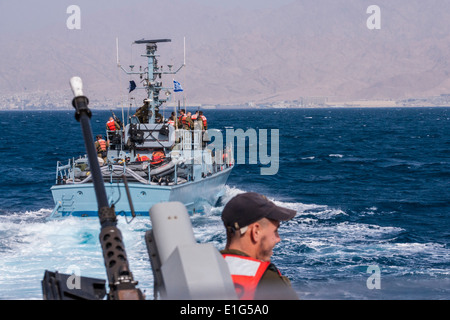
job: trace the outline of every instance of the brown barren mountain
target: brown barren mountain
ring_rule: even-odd
[[[303,0],[272,7],[244,6],[212,6],[204,2],[180,0],[172,1],[113,1],[114,6],[105,1],[100,1],[95,5],[79,0],[82,20],[81,30],[68,30],[66,24],[68,2],[54,4],[45,23],[40,20],[45,17],[44,12],[26,12],[33,7],[25,7],[20,13],[2,3],[0,63],[0,94],[42,91],[50,92],[67,90],[68,79],[74,75],[81,75],[87,84],[91,95],[112,98],[125,94],[129,78],[116,67],[115,38],[119,37],[121,63],[125,66],[131,63],[138,65],[144,63],[139,56],[143,48],[131,44],[133,40],[144,38],[172,38],[172,44],[160,44],[161,64],[180,65],[183,61],[183,37],[186,37],[186,68],[177,78],[183,85],[187,99],[193,102],[215,104],[295,100],[301,97],[324,96],[342,99],[397,99],[450,93],[450,1],[442,0],[421,1],[415,0],[378,1],[345,0]],[[381,30],[369,30],[365,22],[371,15],[365,12],[372,4],[379,5],[381,12]],[[22,23],[13,17],[27,17],[34,22],[34,27],[12,28],[11,24]],[[165,84],[170,85],[172,79],[168,77]]]

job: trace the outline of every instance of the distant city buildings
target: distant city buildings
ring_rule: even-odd
[[[72,97],[69,92],[47,91],[37,91],[35,92],[25,92],[13,94],[8,94],[0,95],[0,110],[65,110],[72,109]],[[105,99],[90,100],[90,106],[100,108],[111,109],[115,102],[111,99]]]
[[[194,106],[208,109],[240,107],[253,108],[306,108],[329,107],[389,107],[450,106],[450,94],[441,94],[440,96],[436,96],[421,98],[411,98],[399,100],[352,100],[341,102],[334,102],[331,98],[323,96],[319,97],[300,97],[296,100],[289,100],[263,103],[252,101],[238,105],[236,104],[220,104],[214,105],[208,104],[204,105],[199,103],[187,103],[190,107]],[[0,95],[0,110],[68,110],[72,109],[72,97],[69,91],[37,91],[35,92],[26,92]],[[103,98],[99,99],[91,99],[89,105],[94,108],[108,110],[118,108],[122,104],[113,98]],[[168,103],[166,107],[173,107],[174,103]]]

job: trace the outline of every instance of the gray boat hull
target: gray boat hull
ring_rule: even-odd
[[[161,202],[178,201],[184,204],[188,209],[190,213],[202,210],[202,205],[206,204],[215,205],[219,198],[223,195],[226,182],[231,172],[232,166],[214,174],[197,180],[175,185],[144,184],[136,182],[129,182],[128,184],[135,213],[138,216],[148,216],[150,208],[155,204]],[[52,195],[55,202],[55,207],[50,218],[57,218],[71,216],[87,217],[94,216],[98,216],[94,187],[92,183],[87,183],[83,184],[68,184],[56,185],[51,188]],[[105,187],[110,205],[114,204],[116,213],[131,216],[130,206],[125,189],[124,183],[114,183],[105,182]]]

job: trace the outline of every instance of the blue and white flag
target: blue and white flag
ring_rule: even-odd
[[[181,85],[178,81],[174,80],[173,79],[174,87],[174,92],[182,92],[183,90]]]

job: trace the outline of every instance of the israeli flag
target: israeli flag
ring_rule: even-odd
[[[174,87],[174,92],[182,92],[183,90],[181,85],[178,81],[174,80],[173,79]]]

